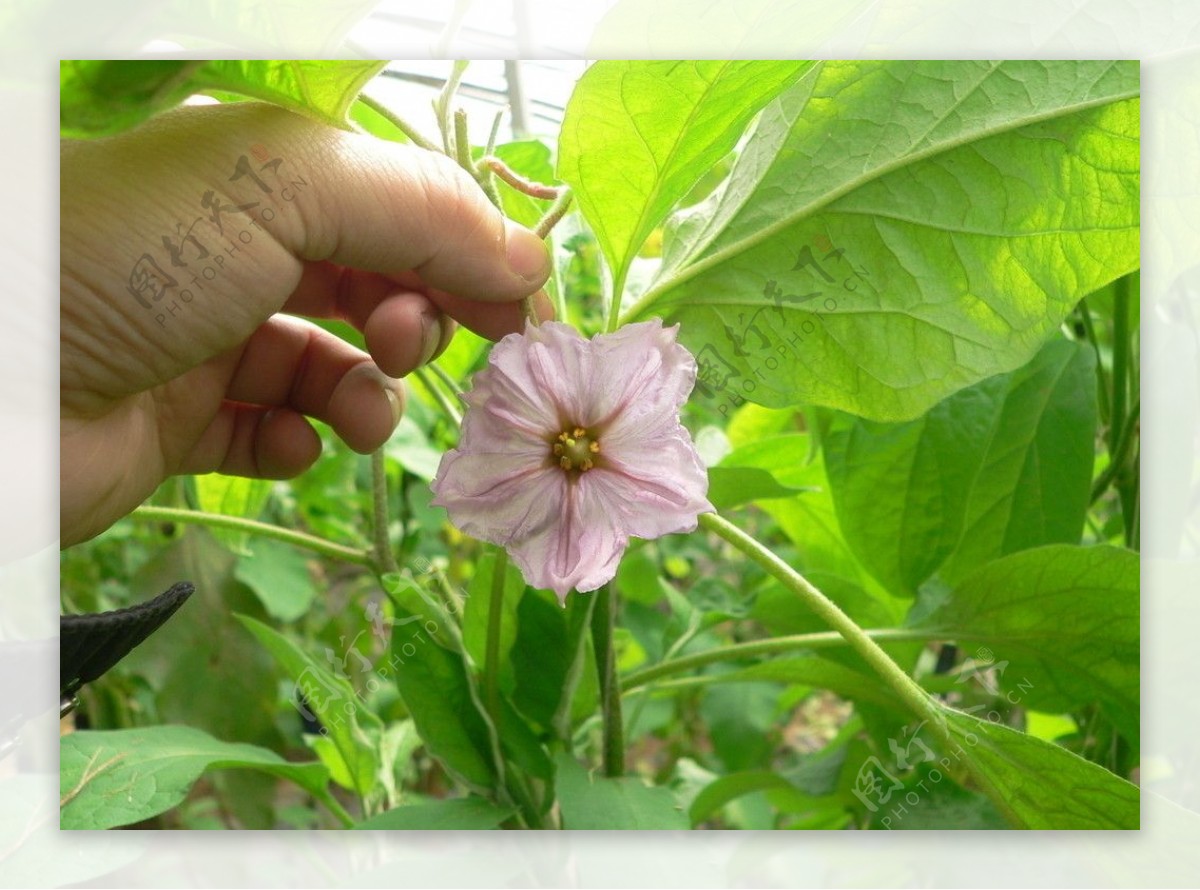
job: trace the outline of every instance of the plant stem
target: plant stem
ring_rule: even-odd
[[[569,187],[564,186],[558,190],[557,196],[554,202],[543,217],[538,221],[533,230],[539,237],[545,239],[566,213],[573,201],[573,194]]]
[[[835,648],[847,645],[849,640],[838,631],[830,631],[773,638],[729,645],[667,661],[630,673],[623,678],[622,691],[627,693],[667,676],[682,673],[711,664],[807,649]],[[921,641],[940,637],[927,631],[897,628],[861,630],[877,643]]]
[[[1102,422],[1109,424],[1111,417],[1108,376],[1104,368],[1099,340],[1095,330],[1087,299],[1083,298],[1078,305],[1086,337],[1093,349],[1096,357],[1098,403]]]
[[[460,59],[453,62],[451,73],[444,85],[442,92],[434,103],[443,143],[444,153],[451,156],[455,156],[455,151],[452,141],[453,134],[450,109],[456,92],[469,63]]]
[[[493,571],[489,602],[485,655],[483,668],[484,682],[484,698],[485,706],[498,733],[501,734],[500,720],[501,716],[499,681],[500,665],[500,648],[504,598],[508,560],[506,551],[497,545],[494,549]]]
[[[373,552],[330,542],[316,536],[245,518],[184,509],[143,505],[138,507],[130,514],[132,518],[146,521],[186,523],[235,531],[276,540],[318,553],[329,558],[374,569],[376,565]]]
[[[586,644],[597,597],[576,595],[567,601],[567,629],[568,649],[572,659],[565,673],[560,700],[552,721],[552,727],[565,752],[572,753],[571,709],[574,695],[586,661]]]
[[[628,261],[623,264],[621,268],[615,271],[612,286],[613,287],[606,329],[608,333],[615,332],[619,326],[621,305],[624,288],[630,265]]]
[[[324,805],[338,820],[344,828],[351,828],[355,825],[355,821],[351,815],[346,811],[328,788],[322,789],[322,793],[314,793],[314,797]]]
[[[391,548],[388,534],[389,518],[388,492],[384,449],[382,447],[371,453],[373,521],[375,560],[381,574],[399,572],[399,567]]]
[[[495,174],[510,187],[531,197],[546,200],[554,200],[560,196],[561,188],[529,180],[510,168],[502,159],[491,155],[487,155],[480,159],[479,165]]]
[[[1112,382],[1111,416],[1108,440],[1110,455],[1115,453],[1119,436],[1125,424],[1125,407],[1127,403],[1127,385],[1129,350],[1129,326],[1128,322],[1129,288],[1128,276],[1123,276],[1114,283],[1113,311]]]
[[[1101,497],[1126,466],[1134,443],[1138,437],[1137,430],[1140,420],[1140,398],[1135,398],[1126,418],[1126,422],[1118,437],[1116,449],[1110,456],[1109,463],[1096,479],[1092,488],[1090,502],[1093,503]]]
[[[958,743],[944,716],[942,707],[887,655],[873,639],[819,590],[766,547],[718,515],[709,513],[699,515],[699,524],[715,533],[750,558],[794,593],[821,618],[843,636],[847,642],[877,673],[914,715],[927,725],[947,751],[957,747]],[[1004,793],[972,759],[966,758],[965,764],[973,779],[1011,821],[1018,822]]]
[[[471,158],[467,115],[466,110],[459,108],[454,113],[455,147],[457,160],[460,166],[474,177],[478,176],[474,163]]]
[[[592,632],[600,689],[603,724],[603,766],[605,775],[609,777],[621,777],[624,772],[624,733],[620,686],[617,676],[614,643],[614,635],[616,623],[616,604],[612,584],[605,584],[595,595],[597,599],[592,616]]]
[[[430,151],[439,151],[436,145],[421,134],[418,130],[397,114],[366,94],[360,94],[358,99],[375,112],[386,119],[416,145]]]
[[[462,426],[462,413],[434,381],[435,375],[443,379],[449,379],[443,370],[439,373],[435,366],[432,365],[416,369],[416,374],[418,378],[451,421],[457,426]],[[430,369],[434,369],[432,374]]]

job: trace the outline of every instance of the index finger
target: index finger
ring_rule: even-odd
[[[489,201],[474,178],[449,158],[431,151],[325,127],[285,111],[261,109],[256,113],[273,116],[270,125],[280,139],[296,149],[295,165],[311,167],[322,186],[305,190],[303,202],[297,202],[299,224],[281,226],[271,232],[278,242],[301,260],[320,261],[393,276],[412,270],[426,286],[472,300],[495,302],[515,301],[540,289],[551,272],[548,248],[535,233],[506,218]]]

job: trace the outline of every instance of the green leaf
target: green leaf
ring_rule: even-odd
[[[390,810],[353,826],[359,830],[482,830],[495,829],[514,813],[511,808],[500,808],[485,800],[473,797],[407,805]]]
[[[198,507],[201,511],[250,519],[256,519],[261,513],[270,497],[273,482],[266,480],[212,473],[193,477]],[[249,555],[248,537],[245,533],[222,529],[210,529],[211,533],[236,553]]]
[[[677,805],[670,791],[663,787],[648,787],[638,778],[603,778],[592,775],[569,755],[561,754],[556,759],[557,775],[556,794],[561,810],[564,828],[571,830],[665,830],[690,828],[688,818]]]
[[[462,657],[442,647],[426,635],[414,643],[406,634],[393,634],[392,657],[389,664],[399,693],[429,753],[438,759],[450,774],[476,793],[485,794],[491,790],[496,779],[492,744],[487,722],[473,694]]]
[[[730,802],[738,798],[758,791],[780,789],[798,794],[794,786],[778,774],[765,770],[751,770],[726,774],[705,787],[693,800],[689,809],[689,818],[694,827],[717,812]]]
[[[621,279],[641,244],[708,169],[732,149],[753,116],[783,89],[793,83],[813,63],[790,61],[600,61],[594,63],[577,83],[567,106],[559,140],[559,176],[573,187],[581,211],[592,228],[616,278]]]
[[[1109,546],[1079,547],[1056,545],[1024,551],[987,564],[965,579],[941,605],[914,623],[916,627],[945,638],[976,643],[990,648],[999,685],[1024,706],[1052,713],[1067,712],[1098,700],[1108,711],[1124,736],[1137,745],[1140,704],[1139,584],[1140,557],[1134,552]]]
[[[919,420],[889,425],[841,414],[834,414],[824,440],[826,466],[841,530],[860,561],[895,595],[909,596],[953,555],[947,576],[950,581],[976,565],[1006,553],[1048,543],[1078,543],[1089,499],[1097,417],[1093,352],[1085,346],[1061,340],[1048,343],[1029,364],[1011,373],[989,378],[942,401]]]
[[[1140,792],[1135,785],[1059,746],[1034,738],[1003,725],[980,720],[964,713],[945,709],[944,713],[951,733],[959,740],[959,755],[969,757],[1007,809],[1007,817],[1017,828],[1069,830],[1104,829],[1136,830],[1139,826]]]
[[[724,510],[756,500],[788,497],[803,489],[789,487],[782,485],[768,470],[752,467],[735,467],[715,466],[708,469],[709,482],[708,499],[719,510]]]
[[[1055,331],[1079,298],[1139,265],[1139,74],[1137,62],[1049,61],[979,62],[823,62],[764,110],[723,191],[676,217],[665,242],[661,274],[626,316],[629,321],[657,315],[682,324],[680,340],[698,355],[701,383],[773,408],[808,403],[835,407],[878,420],[909,420],[958,389],[1025,363]]]
[[[319,798],[326,797],[327,769],[319,763],[291,764],[271,751],[253,745],[223,742],[195,728],[180,726],[159,726],[111,731],[79,731],[63,737],[60,742],[61,829],[105,829],[134,823],[160,814],[182,802],[194,782],[205,770],[228,768],[253,769],[295,782]]]
[[[383,722],[363,704],[349,681],[347,670],[360,671],[352,644],[334,655],[329,649],[326,657],[334,659],[337,674],[299,648],[292,640],[268,626],[247,616],[237,615],[238,619],[258,640],[292,679],[304,698],[304,705],[320,722],[343,760],[356,792],[365,797],[375,786],[379,767],[377,741]]]
[[[157,112],[178,104],[194,92],[194,78],[204,61],[163,59],[134,61],[74,60],[60,61],[60,123],[62,135],[66,137],[85,137],[114,133],[140,123]]]
[[[216,60],[200,62],[160,60],[114,61],[86,60],[60,62],[60,125],[63,136],[87,137],[113,134],[133,126],[199,92],[230,93],[268,102],[341,128],[348,128],[349,108],[365,84],[381,70],[386,62],[369,60]]]
[[[251,554],[239,558],[235,570],[235,577],[253,591],[272,618],[282,622],[296,621],[307,613],[317,593],[309,568],[309,558],[296,548],[268,539],[256,539]]]

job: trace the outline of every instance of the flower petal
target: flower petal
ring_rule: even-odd
[[[544,529],[558,521],[567,476],[558,468],[531,462],[527,456],[517,454],[471,453],[455,450],[445,455],[431,487],[435,494],[432,504],[446,508],[455,525],[463,532],[479,539],[504,546],[542,533]]]
[[[588,478],[603,488],[603,496],[612,512],[619,514],[621,528],[637,537],[652,539],[668,534],[696,530],[698,513],[715,511],[707,498],[708,476],[685,429],[680,426],[674,433],[637,446],[626,445],[617,456],[606,450],[604,463],[588,474]]]
[[[557,522],[550,523],[525,540],[513,542],[508,551],[530,585],[552,590],[563,603],[572,588],[582,592],[595,590],[615,576],[618,563],[628,542],[628,537],[615,521],[603,486],[597,486],[589,473],[578,476],[565,486]]]

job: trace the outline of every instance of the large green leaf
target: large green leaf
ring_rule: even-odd
[[[688,817],[676,803],[670,791],[663,787],[648,787],[635,777],[605,778],[592,775],[569,755],[560,754],[556,761],[557,776],[556,793],[561,811],[564,828],[572,830],[627,830],[686,829],[690,827]]]
[[[1006,690],[1010,701],[1051,713],[1068,712],[1095,701],[1103,704],[1124,736],[1137,745],[1140,703],[1139,588],[1140,557],[1132,551],[1107,546],[1083,547],[1056,545],[1016,553],[985,565],[971,575],[940,605],[915,622],[915,626],[937,636],[984,645],[990,649],[997,683]]]
[[[253,745],[223,742],[195,728],[180,726],[157,726],[113,731],[79,731],[63,737],[60,743],[60,824],[63,829],[103,829],[126,825],[158,815],[182,802],[194,782],[207,769],[248,768],[291,780],[323,800],[327,797],[328,770],[319,763],[291,764],[271,751]]]
[[[1003,802],[1007,817],[1017,828],[1069,830],[1098,829],[1138,829],[1140,813],[1140,793],[1137,786],[1057,745],[1034,738],[1003,725],[982,720],[961,712],[946,710],[945,715],[950,731],[959,742],[958,750],[946,753],[941,764],[948,766],[961,757],[969,758],[991,788],[989,794],[999,806]]]
[[[60,62],[60,125],[63,136],[82,137],[109,135],[133,126],[199,92],[228,92],[274,104],[338,127],[348,128],[348,110],[363,86],[383,68],[384,62],[369,60],[226,60],[198,61],[138,60],[73,60]]]
[[[471,797],[467,798],[425,802],[407,805],[390,810],[357,824],[354,828],[360,830],[484,830],[496,828],[513,813],[511,809],[502,809],[483,799]]]
[[[238,619],[257,639],[294,681],[305,702],[296,706],[306,708],[322,725],[328,738],[338,753],[352,783],[350,787],[364,797],[375,788],[379,766],[377,747],[382,725],[380,719],[363,704],[351,683],[347,671],[360,671],[351,646],[335,654],[327,653],[338,673],[310,656],[288,637],[268,626],[247,616],[239,615]]]
[[[908,420],[963,386],[1026,363],[1081,297],[1139,265],[1139,67],[1134,61],[898,62],[824,62],[765,108],[724,189],[706,203],[682,212],[669,232],[661,275],[626,316],[631,320],[657,315],[682,323],[681,340],[699,356],[702,383],[771,407],[815,402],[881,420]]]
[[[918,420],[888,425],[839,413],[833,417],[824,440],[826,466],[841,529],[860,562],[896,595],[909,596],[953,554],[946,576],[953,579],[995,556],[1047,543],[1078,543],[1089,499],[1097,418],[1093,351],[1061,339],[1047,344],[1029,364],[1011,373],[992,377],[946,398]]]
[[[559,176],[573,188],[579,204],[617,278],[621,279],[641,244],[708,169],[733,148],[753,115],[811,66],[811,62],[781,61],[601,61],[594,63],[577,83],[566,110],[559,140]]]

